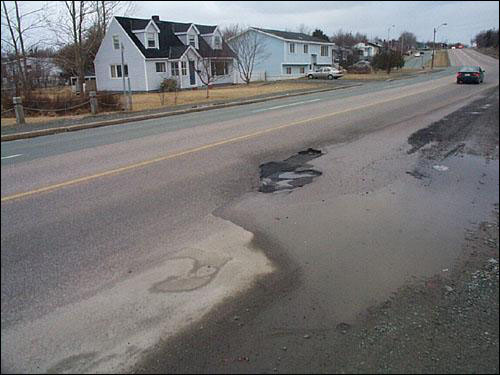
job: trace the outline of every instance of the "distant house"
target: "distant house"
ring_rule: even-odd
[[[164,79],[172,78],[176,80],[179,88],[191,88],[203,86],[203,78],[207,74],[214,77],[213,84],[228,83],[234,83],[234,54],[224,41],[218,27],[188,23],[180,23],[160,20],[158,16],[154,16],[150,19],[142,19],[122,17],[113,17],[109,27],[97,53],[94,62],[97,90],[119,91],[123,89],[123,75],[130,80],[131,91],[154,91],[159,89]],[[121,46],[123,46],[124,65],[122,69]]]
[[[360,58],[370,60],[374,56],[379,53],[380,49],[381,51],[382,46],[376,43],[370,42],[361,42],[353,46],[353,48],[357,51]]]
[[[254,80],[258,79],[275,80],[294,78],[302,76],[309,70],[315,70],[320,67],[327,66],[332,66],[333,60],[332,48],[336,45],[306,34],[291,32],[266,29],[251,27],[243,33],[255,33],[259,38],[266,51],[266,58],[261,61],[256,61],[254,69]],[[240,34],[228,40],[229,46],[244,34]]]
[[[333,49],[333,61],[335,66],[339,65],[344,66],[348,61],[350,55],[351,57],[354,53],[352,49],[343,47],[335,46]]]
[[[22,57],[19,63],[22,69],[26,66],[26,76],[30,83],[31,87],[38,88],[55,86],[60,85],[64,85],[66,80],[61,69],[57,66],[52,58],[46,57],[26,57],[24,61]],[[7,88],[15,86],[15,81],[21,79],[18,70],[18,61],[12,58],[10,59],[2,59],[2,88]]]

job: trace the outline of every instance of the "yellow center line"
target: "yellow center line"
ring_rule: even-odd
[[[327,114],[293,122],[240,136],[226,139],[213,143],[198,147],[163,156],[103,172],[83,177],[70,180],[60,183],[25,192],[15,194],[1,198],[1,203],[41,193],[59,189],[68,186],[97,179],[103,177],[113,175],[134,169],[146,166],[163,161],[198,152],[247,139],[259,136],[268,133],[273,132],[290,127],[299,125],[323,119],[345,113],[397,100],[416,95],[449,85],[449,82],[428,89],[422,90],[408,94],[398,96],[397,98],[388,99],[357,107],[329,113]]]

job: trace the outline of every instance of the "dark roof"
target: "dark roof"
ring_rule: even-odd
[[[235,54],[229,46],[223,41],[222,42],[222,48],[220,49],[212,49],[208,43],[202,38],[202,37],[198,39],[199,41],[199,49],[198,51],[202,57],[232,57],[236,58]]]
[[[176,59],[181,57],[188,47],[174,34],[177,32],[186,32],[192,24],[190,23],[179,23],[167,21],[154,21],[160,30],[159,39],[159,49],[146,48],[132,31],[135,30],[143,30],[149,23],[152,19],[139,19],[124,17],[115,17],[120,24],[141,52],[147,58],[165,58]],[[213,50],[203,37],[199,37],[199,52],[202,57],[234,57],[232,50],[222,41],[223,48],[220,50]],[[207,34],[213,32],[217,26],[199,25],[195,25],[202,34]]]
[[[324,43],[331,43],[319,38],[315,37],[302,33],[291,32],[266,29],[258,28],[253,27],[253,29],[268,33],[285,39],[294,40],[306,41]]]
[[[214,26],[200,25],[196,24],[195,26],[197,27],[201,34],[212,34],[216,28],[218,26]]]

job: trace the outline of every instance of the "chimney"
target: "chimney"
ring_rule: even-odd
[[[158,15],[153,15],[152,18],[153,21],[158,22],[160,21],[160,19]]]

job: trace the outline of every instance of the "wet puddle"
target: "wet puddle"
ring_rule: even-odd
[[[311,183],[315,177],[320,176],[323,172],[313,169],[311,165],[307,164],[310,161],[323,155],[321,151],[310,148],[300,152],[281,162],[269,162],[260,165],[260,175],[261,181],[259,191],[265,193],[270,193],[285,190],[290,190]]]

